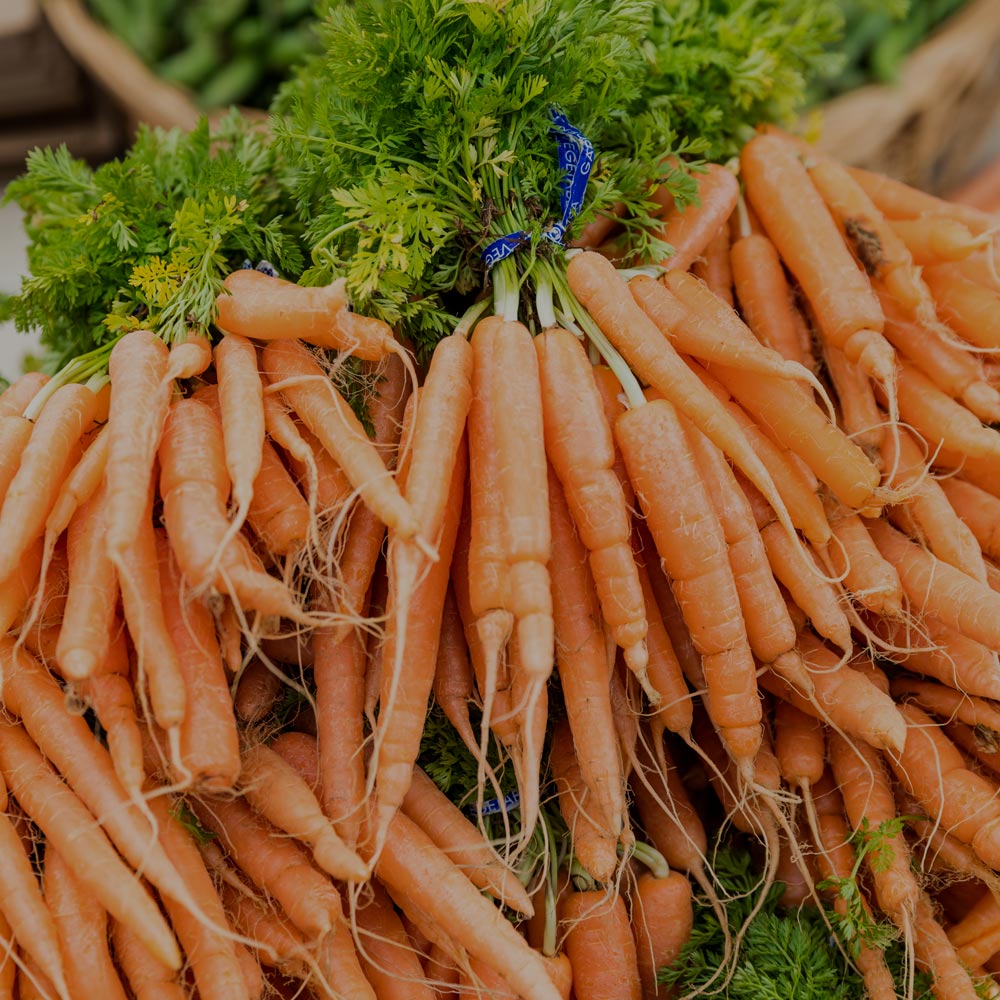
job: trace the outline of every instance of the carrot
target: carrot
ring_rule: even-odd
[[[816,839],[818,851],[816,861],[822,880],[837,880],[855,877],[856,857],[850,841],[850,830],[843,816],[843,804],[838,790],[832,786],[827,794],[830,806],[815,818],[813,834]],[[859,942],[855,960],[871,1000],[895,1000],[897,992],[882,951]],[[833,904],[838,913],[846,914],[848,902],[837,892]],[[867,901],[863,899],[862,903],[866,913],[871,913]]]
[[[109,360],[109,371],[112,387],[111,405],[107,424],[108,454],[110,458],[105,471],[108,493],[108,548],[112,559],[122,576],[121,561],[128,549],[137,539],[143,519],[147,493],[153,474],[153,466],[169,407],[172,383],[166,379],[169,357],[167,346],[149,330],[138,330],[126,334],[114,345]]]
[[[799,656],[795,651],[796,639],[795,629],[767,559],[767,555],[752,509],[724,456],[696,427],[682,418],[682,426],[722,528],[750,647],[755,657],[807,692],[811,682]]]
[[[910,702],[899,707],[908,724],[906,742],[898,758],[889,757],[890,766],[906,789],[947,831],[963,842],[971,845],[978,856],[988,865],[995,868],[1000,857],[1000,805],[995,801],[996,786],[978,774],[968,769],[960,753],[927,714]]]
[[[510,583],[509,601],[515,624],[523,668],[537,685],[545,682],[552,670],[554,646],[550,579],[547,566],[552,542],[548,512],[548,482],[539,363],[530,332],[519,323],[504,323],[493,334],[491,403],[496,419],[493,428],[497,453],[498,479],[502,502],[502,546]]]
[[[637,950],[624,899],[616,894],[610,896],[601,890],[568,893],[560,908],[560,922],[567,926],[565,946],[573,971],[573,989],[576,1000],[639,1000],[643,995],[643,985],[640,977]]]
[[[390,327],[382,321],[353,313],[348,308],[345,278],[326,286],[305,287],[250,269],[241,269],[231,273],[224,281],[224,291],[217,299],[218,316],[215,324],[225,331],[262,341],[284,341],[298,339],[321,347],[347,352],[366,360],[378,360],[398,348]]]
[[[669,270],[683,272],[698,258],[725,224],[737,204],[739,187],[734,174],[722,166],[709,164],[704,173],[697,176],[698,200],[682,208],[672,205],[665,215],[660,238],[673,248],[673,253],[659,263]]]
[[[968,725],[1000,733],[1000,711],[986,700],[939,684],[905,677],[895,677],[891,682],[891,691],[895,698],[914,702],[924,710],[946,721],[959,721]]]
[[[175,341],[170,345],[168,366],[165,378],[169,381],[189,379],[204,373],[212,362],[212,346],[209,338],[195,333],[189,330],[184,340]]]
[[[781,380],[748,375],[734,367],[713,366],[712,373],[742,406],[779,445],[800,456],[806,464],[842,503],[855,510],[868,508],[879,503],[879,471],[862,449],[822,412],[818,405],[801,393],[789,390],[789,386]]]
[[[882,553],[897,569],[905,592],[916,612],[934,614],[941,622],[968,637],[995,649],[1000,643],[1000,594],[922,549],[887,524],[874,522],[871,529],[874,540]]]
[[[618,835],[608,818],[599,811],[596,797],[584,781],[569,725],[563,721],[557,723],[550,736],[551,744],[549,762],[558,796],[559,808],[569,830],[576,858],[585,871],[598,882],[609,882],[618,865],[616,846]]]
[[[239,619],[239,613],[231,599],[224,599],[221,608],[216,607],[213,613],[216,623],[218,637],[225,673],[229,679],[235,677],[243,667],[242,628]]]
[[[835,390],[840,417],[839,421],[850,438],[869,454],[877,459],[886,435],[885,422],[878,405],[872,385],[867,375],[856,366],[848,362],[845,354],[827,343],[822,349],[827,372]]]
[[[145,778],[142,751],[142,738],[136,711],[133,687],[128,677],[117,673],[107,673],[90,677],[79,686],[79,693],[91,704],[105,734],[114,769],[126,791],[133,795],[138,793]],[[124,644],[124,636],[120,641]]]
[[[70,383],[59,388],[46,403],[35,422],[34,428],[21,456],[21,461],[0,507],[0,581],[15,573],[23,554],[43,531],[46,519],[56,499],[62,482],[74,464],[82,435],[92,420],[95,412],[96,398],[93,392],[85,386]]]
[[[691,273],[700,280],[719,298],[732,308],[734,304],[733,289],[733,278],[730,255],[730,234],[728,226],[723,226],[705,248],[701,257],[692,263]]]
[[[548,978],[542,957],[534,952],[494,905],[482,896],[456,866],[404,815],[398,813],[391,821],[385,843],[375,865],[376,875],[394,897],[400,891],[414,902],[455,944],[505,977],[524,1000],[558,1000],[559,992]]]
[[[43,879],[45,900],[56,926],[68,982],[72,984],[68,994],[76,1000],[97,996],[111,1000],[125,1000],[126,995],[110,954],[106,911],[84,888],[59,851],[50,847],[45,852]]]
[[[445,598],[461,512],[468,458],[464,435],[460,440],[449,481],[449,488],[435,540],[440,559],[429,565],[413,590],[405,622],[399,620],[395,607],[391,608],[382,662],[393,667],[385,671],[381,684],[380,709],[372,764],[377,790],[377,835],[383,835],[393,814],[401,805],[411,781],[413,766],[417,757],[433,681]],[[405,595],[391,592],[391,606]],[[405,669],[401,669],[401,654],[406,651]],[[407,476],[406,490],[409,495],[410,482]]]
[[[775,577],[789,592],[794,602],[807,615],[816,631],[845,651],[853,648],[850,623],[840,605],[839,595],[833,584],[821,578],[815,559],[792,544],[789,538],[776,523],[770,520],[770,512],[764,501],[749,484],[741,482],[744,492],[751,504],[763,539],[768,559]]]
[[[882,300],[886,316],[885,336],[908,362],[918,369],[942,391],[963,403],[984,422],[991,423],[1000,419],[1000,392],[988,383],[982,365],[975,355],[965,350],[937,328],[923,326],[907,319],[897,305],[884,296]]]
[[[700,884],[705,885],[704,861],[707,850],[707,836],[700,815],[692,804],[674,761],[665,747],[658,746],[654,749],[664,757],[662,763],[655,761],[650,749],[641,740],[638,755],[639,762],[631,777],[631,788],[642,827],[649,842],[662,854],[671,867],[690,872]]]
[[[0,726],[0,766],[11,790],[24,810],[40,828],[51,845],[62,854],[86,889],[116,918],[127,923],[156,957],[171,968],[180,968],[180,955],[170,930],[153,901],[116,853],[83,804],[59,779],[22,727],[17,724],[5,723]],[[31,943],[21,942],[30,950],[37,946],[40,937],[34,935]],[[58,976],[58,966],[47,968],[48,974]],[[15,895],[24,903],[23,891]],[[4,853],[8,858],[14,852],[9,848]],[[67,995],[63,986],[61,996]]]
[[[184,1000],[187,994],[177,980],[176,975],[169,967],[160,962],[150,953],[137,935],[125,925],[116,920],[111,920],[111,936],[115,958],[136,1000]]]
[[[22,950],[31,956],[55,987],[60,998],[68,998],[80,994],[71,994],[66,976],[74,970],[69,965],[73,956],[61,953],[59,929],[52,912],[43,899],[29,858],[19,835],[7,815],[0,816],[0,882],[3,915],[10,931]],[[8,771],[6,764],[1,765],[11,784],[17,780]],[[3,758],[0,748],[0,763]]]
[[[886,460],[895,471],[889,482],[898,486],[907,497],[906,502],[889,509],[889,517],[892,522],[925,541],[935,556],[982,582],[986,581],[986,572],[980,547],[973,533],[961,520],[953,509],[940,482],[927,474],[920,442],[903,428],[887,447]]]
[[[896,233],[864,189],[845,167],[830,157],[820,157],[808,166],[809,176],[843,233],[848,244],[868,275],[885,286],[890,296],[900,303],[910,314],[929,324],[936,322],[934,304],[906,245]]]
[[[884,318],[866,275],[856,266],[795,148],[775,135],[759,134],[743,147],[740,162],[747,198],[811,305],[822,336],[877,381],[891,386],[894,372],[894,351],[881,335]]]
[[[340,896],[331,881],[314,867],[309,852],[290,839],[278,834],[274,827],[256,815],[247,804],[239,800],[227,801],[218,798],[201,802],[191,801],[192,808],[202,825],[220,838],[220,842],[228,848],[235,862],[253,883],[272,896],[287,914],[294,926],[308,936],[317,938],[329,933],[337,921],[343,919]]]
[[[902,588],[897,571],[881,556],[868,531],[864,519],[832,504],[828,518],[837,543],[829,548],[830,563],[836,575],[843,579],[846,589],[858,602],[876,614],[889,617],[899,617],[902,613]]]
[[[419,767],[415,767],[412,783],[401,808],[404,814],[418,826],[465,874],[478,887],[488,892],[505,905],[529,916],[532,912],[531,900],[512,869],[502,863],[479,831]]]
[[[971,531],[984,554],[995,560],[1000,559],[1000,498],[994,497],[972,484],[953,478],[943,478],[938,482],[948,501],[957,515]]]
[[[249,724],[261,721],[273,710],[282,689],[281,679],[260,659],[254,658],[248,664],[240,676],[233,701],[234,712],[240,721]]]
[[[618,417],[615,435],[660,556],[696,648],[702,656],[713,722],[720,727],[726,745],[746,774],[761,740],[761,709],[756,686],[755,669],[721,525],[696,464],[676,411],[666,399],[656,399]]]
[[[171,406],[159,451],[160,467],[159,488],[163,503],[164,524],[180,569],[196,592],[211,588],[231,595],[240,606],[267,614],[283,615],[294,619],[301,616],[287,587],[266,573],[242,536],[231,537],[225,506],[229,485],[223,457],[219,420],[208,406],[194,399],[181,399]]]
[[[103,480],[106,466],[110,437],[105,425],[84,452],[80,460],[66,476],[46,521],[45,531],[47,548],[53,548],[57,539],[68,526],[76,510],[94,495]]]
[[[929,898],[922,892],[918,898],[913,929],[913,942],[917,966],[930,971],[933,977],[935,995],[945,1000],[974,1000],[978,995],[966,967],[961,960],[962,956],[955,951],[942,928],[936,919]]]
[[[125,792],[114,772],[109,754],[99,743],[83,718],[67,713],[64,694],[40,664],[8,638],[0,639],[0,663],[5,674],[4,701],[9,712],[19,716],[28,734],[48,760],[59,770],[72,790],[95,816],[99,816],[113,843],[134,868],[143,870],[145,876],[159,891],[191,909],[197,908],[167,857],[150,840],[152,832],[145,818]],[[74,865],[80,849],[68,850],[66,844],[57,847],[82,878],[81,871]],[[21,734],[18,743],[18,754],[36,753],[23,745],[28,737]],[[117,915],[116,906],[98,894],[110,914]],[[160,955],[169,954],[161,946]]]
[[[1000,348],[1000,336],[997,332],[997,323],[1000,318],[1000,303],[995,292],[965,276],[958,265],[951,263],[943,263],[924,268],[925,278],[937,304],[940,315],[958,335],[976,347],[993,351]]]
[[[638,968],[644,1000],[651,1000],[659,994],[656,978],[659,969],[672,964],[689,938],[692,930],[693,918],[691,886],[687,879],[675,871],[663,879],[649,874],[640,875],[632,895],[633,912],[631,920],[637,956]]]
[[[789,530],[786,508],[778,495],[769,472],[750,448],[739,426],[695,376],[629,294],[624,278],[600,255],[585,252],[573,257],[568,266],[567,276],[571,290],[588,310],[602,331],[623,354],[636,375],[672,401],[680,411],[708,435],[761,490]]]
[[[783,780],[790,786],[802,788],[804,795],[822,779],[825,765],[825,738],[822,722],[802,711],[789,701],[777,700],[774,707],[775,752]]]
[[[181,764],[188,777],[201,787],[217,791],[233,787],[240,772],[240,760],[236,722],[212,614],[204,603],[196,598],[185,599],[182,576],[165,535],[160,531],[155,535],[163,609],[171,644],[180,663],[186,697],[186,710],[179,727]]]
[[[31,421],[19,416],[0,416],[0,504],[2,504],[10,486],[15,477],[21,462],[22,456],[32,435],[34,427]]]
[[[265,439],[265,423],[263,407],[263,387],[258,369],[256,350],[251,342],[237,334],[227,333],[215,347],[214,358],[218,382],[218,396],[226,466],[232,486],[232,497],[236,507],[233,523],[239,526],[245,519],[255,492],[255,482],[261,469],[262,451]]]
[[[573,525],[565,496],[557,480],[550,476],[549,497],[552,538],[550,569],[553,581],[553,607],[557,666],[571,732],[580,750],[578,760],[583,780],[616,836],[622,828],[626,810],[622,764],[618,751],[610,694],[611,667],[606,650],[595,584],[588,569],[586,551]]]
[[[624,203],[614,203],[609,210],[599,212],[591,221],[581,228],[578,234],[571,242],[571,246],[585,248],[595,248],[607,239],[617,227],[626,210]]]
[[[0,416],[22,416],[28,405],[50,380],[50,376],[41,372],[25,372],[14,380],[0,395]]]
[[[731,265],[736,294],[743,317],[760,342],[774,350],[787,360],[805,364],[807,360],[801,344],[797,322],[797,313],[789,284],[776,249],[769,239],[762,233],[750,233],[734,241],[731,248]]]
[[[364,881],[367,876],[367,867],[340,838],[329,821],[324,817],[320,807],[308,785],[283,758],[262,743],[244,748],[240,781],[245,798],[253,809],[291,837],[309,846],[318,866],[336,879],[354,882]]]
[[[373,881],[369,888],[369,898],[354,911],[359,933],[360,954],[362,967],[379,1000],[434,1000],[435,992],[431,985],[424,981],[424,974],[418,955],[410,948],[404,927],[396,914],[391,901],[378,883]]]
[[[43,554],[43,542],[39,538],[22,558],[18,571],[0,585],[0,629],[5,634],[19,620],[30,605],[29,598],[36,592],[42,568]]]
[[[478,744],[470,722],[469,705],[473,698],[473,691],[475,682],[462,622],[453,589],[450,585],[446,595],[433,686],[434,699],[473,754],[478,753]]]
[[[305,546],[309,534],[310,514],[308,506],[274,448],[266,440],[263,445],[260,470],[253,484],[253,494],[250,500],[246,519],[252,531],[261,541],[266,551],[274,555],[287,555],[296,553]]]
[[[800,647],[813,680],[814,690],[811,698],[803,697],[781,678],[765,673],[759,681],[764,688],[812,717],[819,717],[876,748],[901,749],[905,739],[905,723],[891,698],[882,692],[862,673],[843,663],[842,659],[808,636],[801,635]]]
[[[875,829],[896,819],[896,810],[887,774],[878,752],[864,743],[852,745],[836,733],[830,733],[828,743],[833,774],[843,796],[845,809],[852,828],[857,832],[867,819],[868,829]],[[883,828],[885,850],[878,852],[878,864],[873,864],[871,854],[865,860],[871,874],[879,908],[907,933],[920,896],[920,891],[910,867],[910,852],[902,833],[889,836],[887,830]]]
[[[715,296],[709,288],[693,276],[683,272],[673,272],[665,276],[662,283],[646,275],[638,275],[629,282],[629,292],[661,332],[680,352],[693,356],[706,363],[734,366],[755,374],[773,376],[791,381],[812,379],[811,373],[762,344],[729,306]]]
[[[577,338],[563,329],[549,329],[535,338],[539,364],[546,454],[561,485],[578,534],[590,557],[590,562],[601,610],[630,667],[643,682],[648,656],[645,646],[646,626],[643,598],[629,542],[630,522],[624,492],[614,472],[615,456],[614,439],[586,352]]]
[[[642,544],[640,532],[633,532],[633,550],[644,597],[648,627],[647,642],[649,653],[649,679],[660,697],[655,709],[656,718],[667,728],[685,738],[689,734],[693,712],[692,700],[679,659],[667,630],[658,604],[653,582],[654,573],[662,580],[662,574],[655,551],[650,543],[648,551],[640,548]],[[556,605],[561,600],[557,591],[555,597]]]
[[[84,505],[70,524],[67,548],[69,560],[69,591],[56,653],[61,672],[66,679],[79,680],[92,675],[98,670],[110,644],[112,623],[115,619],[118,591],[115,569],[105,549],[104,540],[106,529],[106,493],[102,490]]]
[[[824,510],[823,504],[817,494],[819,481],[805,462],[792,451],[779,445],[745,412],[719,380],[692,362],[692,369],[699,379],[725,407],[744,433],[752,449],[771,474],[777,490],[788,510],[791,521],[814,545],[824,545],[830,540],[831,532]]]
[[[906,245],[915,265],[929,265],[945,261],[955,261],[965,259],[983,247],[983,238],[975,236],[969,228],[959,220],[942,216],[925,216],[920,218],[891,220],[890,225],[894,233]]]
[[[941,390],[916,366],[904,361],[899,365],[898,392],[901,417],[933,447],[938,446],[973,457],[1000,456],[1000,433],[982,426],[978,417]]]
[[[1000,904],[992,893],[986,892],[976,904],[971,906],[963,916],[948,929],[948,938],[956,948],[972,943],[996,930],[1000,923]]]
[[[987,213],[970,206],[939,198],[880,173],[857,168],[849,167],[850,173],[865,190],[883,213],[891,219],[915,219],[925,217],[943,217],[957,219],[977,234],[991,230],[995,227],[995,220]]]
[[[367,506],[403,539],[410,539],[419,533],[419,525],[415,515],[392,480],[383,461],[350,407],[304,346],[296,341],[268,343],[262,354],[263,370],[273,389],[279,390],[304,423],[341,467]]]

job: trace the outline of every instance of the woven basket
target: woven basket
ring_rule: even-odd
[[[821,107],[819,146],[852,165],[879,171],[926,190],[942,194],[962,184],[1000,148],[1000,0],[972,0],[905,60],[898,84],[868,86],[834,99]]]
[[[133,127],[141,122],[160,127],[190,129],[196,124],[202,113],[190,92],[166,82],[157,77],[128,46],[94,20],[79,0],[41,0],[42,9],[55,34],[78,62],[111,96],[124,111]],[[258,109],[244,109],[245,114],[254,117],[265,117]]]

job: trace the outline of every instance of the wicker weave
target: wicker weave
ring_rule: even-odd
[[[822,108],[820,146],[850,164],[877,170],[927,190],[941,193],[957,187],[1000,148],[1000,0],[973,0],[906,60],[898,83],[891,86],[869,86],[832,100]]]

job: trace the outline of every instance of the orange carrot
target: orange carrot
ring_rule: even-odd
[[[365,360],[377,360],[398,348],[390,327],[382,321],[353,313],[348,308],[345,279],[340,279],[327,286],[304,287],[251,269],[241,269],[231,273],[223,282],[225,291],[217,298],[218,315],[216,324],[225,331],[258,340],[270,341],[298,339],[325,348],[348,352]]]
[[[940,486],[955,512],[967,526],[975,537],[983,553],[995,560],[1000,559],[1000,499],[991,495],[971,484],[955,478],[941,478]]]
[[[2,911],[9,930],[22,950],[35,960],[48,979],[52,981],[61,998],[75,997],[68,988],[67,973],[71,973],[72,955],[61,955],[59,930],[53,914],[42,897],[31,861],[27,855],[20,836],[7,815],[0,815],[0,857],[4,858],[0,870],[0,891],[3,900]],[[0,747],[0,761],[13,787],[17,778],[9,773]]]
[[[751,233],[733,242],[731,249],[731,263],[735,289],[741,312],[748,325],[761,342],[779,353],[787,360],[805,364],[807,360],[801,344],[797,324],[797,313],[789,284],[777,252],[769,239],[762,233]]]
[[[336,922],[343,919],[340,896],[331,881],[314,867],[309,852],[289,838],[277,834],[275,828],[252,812],[248,804],[238,800],[214,799],[190,803],[201,824],[220,838],[220,844],[228,848],[235,862],[252,882],[275,899],[297,929],[311,937],[321,937],[332,930]]]
[[[755,669],[721,525],[698,469],[676,411],[666,399],[656,399],[620,416],[614,431],[658,551],[695,645],[702,656],[712,717],[735,760],[744,769],[750,768],[761,739],[761,709],[756,686]]]
[[[719,298],[731,307],[734,305],[733,288],[733,278],[730,255],[730,234],[728,226],[723,226],[706,247],[701,257],[692,264],[691,273],[700,280]]]
[[[20,465],[23,453],[31,437],[34,426],[31,421],[19,416],[0,416],[0,504],[2,504],[11,483],[14,479]]]
[[[106,491],[102,489],[81,508],[70,523],[67,544],[69,563],[69,588],[56,654],[61,672],[66,679],[79,680],[92,675],[98,670],[107,652],[111,639],[111,628],[115,619],[118,596],[117,575],[104,545],[106,529]]]
[[[831,504],[829,519],[836,541],[829,550],[831,564],[838,577],[842,577],[847,591],[862,605],[877,614],[897,618],[902,612],[902,588],[897,571],[882,557],[870,536],[864,519]]]
[[[610,695],[611,668],[606,649],[595,585],[587,566],[586,552],[570,518],[566,498],[558,482],[553,475],[548,486],[552,536],[551,563],[557,667],[571,731],[580,749],[578,761],[584,782],[616,834],[621,830],[626,810],[622,769],[615,732]]]
[[[891,698],[884,694],[862,673],[845,664],[836,655],[808,636],[802,635],[799,642],[804,658],[811,671],[814,688],[812,698],[804,698],[782,679],[766,673],[759,679],[762,686],[809,716],[820,717],[876,748],[900,749],[905,739],[905,724]]]
[[[114,346],[109,362],[112,391],[107,430],[109,461],[105,470],[108,492],[108,548],[113,562],[122,574],[120,561],[139,535],[157,450],[169,407],[172,383],[166,379],[169,357],[167,346],[149,330],[139,330],[125,334]]]
[[[112,920],[111,935],[116,960],[136,1000],[184,1000],[187,995],[173,971],[153,956],[134,932],[125,925],[116,920]]]
[[[469,719],[469,705],[472,700],[475,682],[462,622],[452,586],[446,593],[433,686],[434,699],[471,751],[478,752],[478,744]]]
[[[217,791],[233,787],[240,772],[239,748],[235,717],[212,614],[204,603],[196,598],[185,599],[183,579],[163,531],[156,531],[156,546],[164,616],[172,645],[180,664],[186,696],[186,711],[180,725],[181,767],[198,786]]]
[[[567,927],[565,947],[573,970],[574,997],[580,1000],[638,1000],[643,996],[643,985],[640,976],[637,949],[624,899],[619,895],[606,893],[602,890],[569,893],[561,903],[560,921]],[[601,961],[594,962],[594,955],[601,956]]]
[[[967,725],[1000,733],[1000,711],[987,701],[939,684],[905,677],[896,677],[891,680],[891,689],[893,696],[900,700],[912,701],[926,711],[945,721],[959,721]]]
[[[885,421],[878,406],[870,379],[860,368],[848,362],[845,354],[827,343],[823,348],[823,355],[828,373],[837,397],[840,422],[850,438],[872,456],[877,458],[886,435]]]
[[[131,794],[138,794],[145,777],[142,750],[142,738],[135,705],[134,689],[128,677],[115,673],[107,673],[90,677],[79,686],[79,692],[92,707],[105,733],[114,769],[126,790]],[[124,646],[124,636],[120,641]]]
[[[676,871],[661,879],[647,873],[639,877],[632,895],[632,912],[631,921],[644,1000],[655,1000],[659,993],[656,976],[658,970],[673,963],[690,936],[693,924],[692,896],[690,882]]]
[[[59,779],[20,725],[5,723],[0,726],[0,766],[11,790],[24,810],[41,829],[50,844],[63,855],[86,889],[116,918],[128,924],[155,956],[173,969],[180,968],[180,954],[169,928],[153,901],[114,850],[84,805]],[[21,944],[30,950],[38,946],[41,939],[37,933]],[[48,974],[58,976],[59,966],[47,968]],[[7,847],[4,856],[13,856],[13,848]],[[24,901],[24,892],[12,894]],[[14,920],[13,914],[8,910],[8,920]],[[34,879],[25,857],[29,876]]]
[[[630,522],[623,490],[614,472],[615,449],[613,436],[586,352],[577,338],[563,329],[549,329],[534,339],[539,359],[546,454],[561,485],[580,538],[588,552],[601,610],[617,644],[624,650],[626,661],[642,682],[645,674],[647,655],[644,644],[646,631],[643,598],[629,542]]]
[[[219,413],[221,418],[226,466],[232,486],[233,500],[236,506],[234,524],[241,524],[245,518],[255,491],[255,481],[260,471],[265,433],[262,385],[254,346],[243,337],[231,333],[225,335],[215,348],[214,358],[218,382]]]
[[[897,568],[904,590],[916,612],[934,614],[946,625],[991,648],[997,648],[1000,642],[1000,595],[978,581],[927,552],[885,523],[873,522],[871,529],[873,538],[885,558]]]
[[[61,486],[59,494],[46,520],[46,546],[53,548],[57,539],[68,526],[76,510],[92,497],[100,485],[104,477],[110,438],[105,425],[87,448],[80,460],[66,477]]]
[[[738,183],[733,173],[722,166],[710,163],[705,172],[697,176],[698,200],[682,209],[673,204],[665,215],[660,238],[673,247],[673,253],[659,263],[671,271],[686,271],[722,228],[735,208],[739,191]]]
[[[953,948],[941,926],[936,919],[929,898],[924,892],[918,898],[913,929],[913,944],[918,967],[929,970],[933,977],[935,994],[943,1000],[975,1000],[979,995],[974,987],[967,967],[961,960],[962,956]]]
[[[364,881],[369,872],[363,862],[340,838],[331,824],[323,815],[319,804],[308,785],[282,757],[262,743],[243,748],[241,782],[246,800],[254,810],[291,837],[309,846],[318,866],[336,879],[354,882]]]
[[[0,416],[22,416],[28,405],[50,380],[50,376],[38,371],[23,373],[0,394]]]
[[[20,463],[0,507],[0,581],[9,577],[16,571],[22,556],[43,530],[46,519],[58,495],[59,488],[75,461],[81,438],[94,416],[96,404],[95,394],[85,386],[70,383],[59,388],[46,403],[36,421],[31,436],[23,450]]]
[[[197,590],[210,588],[229,593],[242,608],[294,618],[301,616],[287,587],[264,572],[257,558],[241,535],[231,536],[225,506],[229,484],[224,462],[219,420],[208,406],[194,399],[181,399],[171,406],[159,452],[160,465],[159,490],[163,500],[164,522],[177,562],[190,585]]]
[[[630,295],[624,279],[611,264],[598,255],[585,252],[574,257],[568,265],[567,274],[570,288],[588,310],[602,331],[622,353],[637,376],[655,388],[710,437],[758,487],[790,531],[786,508],[778,495],[769,472],[750,448],[741,429],[710,392],[703,386]]]
[[[1000,304],[994,291],[966,277],[958,265],[950,263],[932,265],[924,269],[924,275],[937,305],[940,316],[958,335],[977,347],[992,350],[1000,349],[1000,335],[997,331],[997,322],[1000,317]]]
[[[435,992],[432,986],[424,980],[423,970],[417,953],[411,949],[404,927],[385,891],[374,880],[369,887],[369,897],[355,910],[362,967],[379,1000],[434,1000]]]
[[[402,805],[402,812],[419,827],[465,874],[478,887],[488,892],[505,905],[529,916],[532,912],[531,900],[512,869],[502,863],[480,832],[419,767],[415,767],[412,784]]]
[[[165,376],[168,381],[189,379],[202,374],[212,364],[212,346],[209,338],[195,333],[189,330],[185,340],[174,341],[170,346],[168,368]]]
[[[551,545],[547,489],[548,479],[538,359],[530,332],[519,323],[502,323],[493,336],[491,403],[496,418],[493,429],[496,442],[499,484],[502,500],[502,545],[510,581],[509,601],[517,632],[521,662],[526,673],[537,685],[545,682],[552,670],[554,645],[550,580],[547,568]]]
[[[598,882],[607,882],[612,878],[618,863],[616,848],[618,836],[607,817],[600,812],[595,796],[584,782],[568,722],[561,721],[552,730],[549,762],[558,796],[560,811],[569,829],[575,855],[581,866]]]
[[[963,260],[983,247],[983,238],[975,236],[968,227],[959,220],[942,216],[925,216],[920,218],[894,220],[890,222],[891,228],[907,247],[916,265],[928,265],[945,261]]]
[[[840,349],[869,375],[883,384],[892,385],[895,353],[881,335],[884,318],[866,275],[856,266],[795,148],[775,135],[758,134],[741,151],[741,170],[747,197],[776,248],[805,293],[824,338]]]
[[[455,865],[404,815],[397,813],[391,822],[386,840],[375,866],[377,876],[394,897],[400,892],[415,903],[443,933],[471,956],[503,975],[524,1000],[559,1000],[559,993],[548,977],[542,957],[531,948],[490,901],[483,897]]]
[[[126,995],[110,954],[106,912],[99,902],[87,892],[58,850],[48,847],[45,852],[43,879],[46,903],[56,924],[68,982],[73,984],[69,991],[71,998],[82,1000],[95,996],[111,1000],[125,1000]]]

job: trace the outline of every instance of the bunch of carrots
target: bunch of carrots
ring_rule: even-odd
[[[6,812],[0,815],[0,997],[245,998],[279,994],[378,1000],[467,996],[592,1000],[665,996],[656,974],[682,956],[696,905],[720,906],[708,845],[716,832],[693,807],[684,780],[709,782],[729,823],[762,843],[766,886],[780,878],[791,901],[827,906],[834,929],[890,923],[941,999],[996,995],[1000,955],[1000,439],[1000,281],[993,260],[995,218],[838,163],[779,131],[764,130],[744,147],[737,173],[717,166],[700,175],[698,207],[662,206],[663,239],[677,251],[664,261],[635,261],[612,213],[581,232],[555,299],[581,303],[587,323],[559,325],[542,304],[536,330],[476,303],[421,370],[387,325],[352,311],[342,282],[309,289],[251,269],[232,273],[218,302],[217,342],[194,336],[169,348],[149,330],[127,332],[112,349],[108,378],[83,383],[26,374],[0,396],[1,771]],[[436,702],[480,772],[464,812],[417,766],[429,709]],[[839,938],[874,1000],[898,995],[882,951],[862,932]],[[714,985],[724,991],[745,928],[731,928],[731,958]],[[298,714],[276,728],[275,709],[290,699]]]

